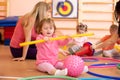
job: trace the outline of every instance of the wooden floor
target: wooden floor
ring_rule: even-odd
[[[10,55],[9,46],[0,45],[0,80],[16,80],[21,77],[25,77],[36,76],[48,75],[45,73],[43,73],[36,70],[35,61],[36,60],[28,60],[19,62],[15,61],[12,61],[12,56]],[[93,68],[89,70],[95,72],[97,73],[106,75],[111,76],[115,76],[120,77],[120,70],[119,70],[115,67],[113,68],[101,68],[103,69],[99,68]],[[101,61],[103,60],[96,62],[87,62],[84,64],[88,65],[97,63],[101,63],[112,62],[110,61]],[[90,75],[86,73],[83,74],[79,76],[82,77],[96,77],[91,75]],[[64,56],[60,55],[60,58],[64,58]]]

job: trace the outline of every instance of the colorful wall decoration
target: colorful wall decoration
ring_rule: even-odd
[[[55,18],[77,18],[78,16],[78,0],[56,0],[52,1],[52,9],[53,7],[52,13],[52,17]]]

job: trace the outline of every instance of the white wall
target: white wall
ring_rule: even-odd
[[[79,19],[79,21],[81,21],[80,18],[81,20],[83,18],[83,23],[87,24],[88,25],[88,29],[90,29],[87,31],[93,32],[95,33],[95,37],[98,38],[99,38],[106,34],[109,34],[109,31],[108,31],[110,24],[111,26],[112,21],[109,21],[110,20],[112,19],[112,16],[110,12],[112,12],[111,10],[111,8],[112,10],[111,5],[100,4],[104,6],[104,7],[101,6],[97,4],[96,7],[94,5],[94,9],[93,7],[94,3],[93,5],[89,5],[89,8],[87,3],[85,4],[84,2],[84,4],[81,8],[83,7],[83,10],[84,10],[85,7],[85,11],[83,11],[85,13],[82,13],[82,15],[79,14],[80,19]],[[8,16],[21,16],[33,9],[33,7],[37,2],[42,1],[53,1],[51,0],[8,0],[9,5],[8,6]],[[75,34],[76,21],[62,20],[64,21],[59,20],[55,20],[56,26],[59,28],[74,28],[73,30],[62,29],[60,30],[65,34]],[[78,1],[90,2],[90,1],[92,2],[96,1],[101,2],[101,0],[80,0]],[[100,20],[98,19],[102,20],[104,20],[102,21],[104,22],[96,21],[89,21],[90,20],[93,20],[91,19]],[[105,1],[106,3],[108,2],[112,2],[112,0],[106,0],[102,0],[103,3]],[[100,11],[103,10],[103,13],[95,12],[94,14],[95,9],[96,10],[99,11],[100,8]],[[105,11],[107,10],[109,11],[106,13],[104,13],[104,12]],[[84,18],[85,20],[89,20],[84,22]],[[82,10],[82,9],[79,9],[79,11]],[[105,20],[107,19],[108,21],[104,21]],[[92,11],[94,12],[90,12],[90,10]],[[93,8],[94,10],[92,10]],[[104,9],[107,9],[105,10]]]
[[[33,7],[36,3],[40,1],[45,1],[43,0],[8,0],[8,16],[19,16],[23,15],[33,9]]]

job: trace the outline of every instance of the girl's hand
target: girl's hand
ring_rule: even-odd
[[[12,60],[17,61],[24,61],[26,59],[22,57],[18,57],[20,58],[15,58]]]
[[[61,53],[65,56],[69,55],[69,52],[66,50],[62,50],[64,49],[59,48],[60,53]]]
[[[50,40],[49,37],[44,37],[45,42],[46,41],[49,41]]]
[[[64,35],[67,36],[68,39],[72,39],[73,38],[69,35]]]
[[[68,37],[65,39],[69,41],[68,45],[69,44],[74,41],[74,37],[73,39],[70,35],[65,35]]]

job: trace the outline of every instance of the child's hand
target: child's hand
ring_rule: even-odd
[[[66,39],[70,40],[74,39],[69,35],[65,35],[66,37]]]
[[[90,46],[92,47],[90,48],[96,49],[96,46],[98,46],[94,44]]]
[[[49,41],[50,40],[49,37],[44,37],[45,42],[46,41]]]
[[[69,35],[66,35],[68,39],[69,38],[73,38]]]
[[[69,52],[66,50],[62,50],[64,49],[59,48],[60,53],[61,53],[65,56],[69,55]]]

